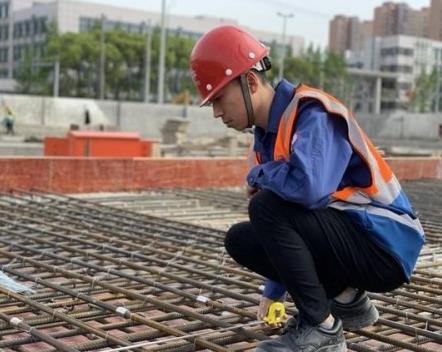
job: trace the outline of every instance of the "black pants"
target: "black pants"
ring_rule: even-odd
[[[312,210],[307,209],[297,204],[286,201],[270,191],[261,190],[251,200],[249,206],[250,222],[239,223],[230,228],[225,239],[225,245],[228,252],[236,262],[265,277],[283,284],[293,299],[302,317],[312,324],[319,324],[330,314],[329,299],[338,295],[347,287],[362,289],[374,292],[385,292],[397,288],[407,280],[396,260],[371,240],[364,230],[352,223],[345,213],[331,208]]]

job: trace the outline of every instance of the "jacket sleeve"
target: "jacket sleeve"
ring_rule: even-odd
[[[336,116],[329,116],[320,103],[309,103],[301,109],[296,122],[296,132],[292,138],[290,159],[286,161],[282,160],[266,162],[251,169],[247,177],[248,182],[251,187],[270,190],[286,200],[300,204],[310,209],[326,207],[331,195],[339,186],[352,155],[352,149],[347,137],[347,128],[344,120]]]
[[[272,300],[283,300],[285,299],[286,289],[283,285],[269,279],[265,281],[265,288],[264,286],[263,296]]]

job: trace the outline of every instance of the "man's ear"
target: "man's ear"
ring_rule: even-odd
[[[250,92],[252,94],[257,92],[260,82],[258,75],[255,72],[251,71],[249,71],[246,76],[247,78],[247,82],[249,86]]]

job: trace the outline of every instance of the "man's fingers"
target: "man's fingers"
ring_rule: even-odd
[[[246,192],[247,196],[251,197],[252,196],[256,193],[257,193],[259,189],[252,187],[247,184],[246,185]]]
[[[282,323],[268,324],[269,323],[265,324],[272,329],[277,329],[281,327],[282,327],[283,324]]]
[[[267,312],[267,310],[259,310],[257,314],[258,319],[262,319],[261,320],[266,316]]]

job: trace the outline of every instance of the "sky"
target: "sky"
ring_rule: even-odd
[[[367,0],[363,1],[337,0],[311,0],[307,1],[295,0],[166,0],[167,13],[177,15],[208,15],[236,19],[241,24],[255,29],[282,33],[283,19],[277,16],[277,12],[288,14],[292,13],[294,17],[287,20],[287,34],[303,36],[307,45],[312,42],[316,45],[326,46],[328,41],[328,31],[329,21],[337,14],[342,14],[350,16],[357,16],[363,20],[373,19],[374,7],[381,5],[384,1]],[[161,11],[161,0],[81,0],[85,1],[158,12]],[[431,0],[408,0],[407,2],[412,8],[417,9],[429,6]]]

